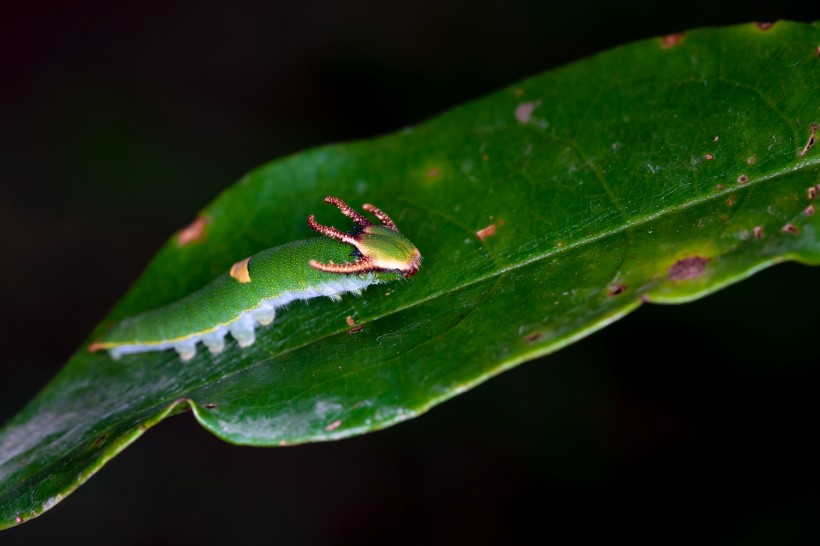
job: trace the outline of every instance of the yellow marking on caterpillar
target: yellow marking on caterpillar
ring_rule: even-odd
[[[248,267],[251,259],[250,257],[236,263],[231,267],[230,272],[231,277],[238,281],[241,284],[245,284],[251,282],[251,279]]]

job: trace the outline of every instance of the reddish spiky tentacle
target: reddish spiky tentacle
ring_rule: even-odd
[[[320,234],[353,246],[358,249],[359,247],[359,242],[355,237],[339,231],[332,227],[324,226],[316,222],[314,215],[310,215],[307,220],[307,223],[309,227]]]
[[[360,273],[364,273],[376,270],[368,260],[363,259],[357,262],[348,264],[326,264],[313,260],[309,260],[309,265],[314,268],[324,272],[341,274]]]
[[[383,225],[388,228],[398,232],[398,229],[394,222],[390,218],[389,216],[377,207],[371,204],[367,203],[361,207],[365,210],[371,213],[378,218]]]
[[[350,218],[361,227],[365,228],[373,224],[372,223],[349,206],[339,198],[331,196],[324,197],[325,202],[335,205],[344,215]]]

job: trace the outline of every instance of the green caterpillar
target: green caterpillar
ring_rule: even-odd
[[[311,214],[307,220],[308,226],[323,236],[278,246],[262,251],[233,265],[230,271],[199,290],[170,305],[125,319],[113,327],[105,337],[89,346],[89,351],[108,350],[112,358],[117,359],[126,354],[175,348],[183,362],[192,359],[196,353],[196,345],[200,341],[215,355],[225,348],[225,337],[229,332],[242,348],[254,343],[256,325],[269,325],[274,321],[276,309],[294,300],[326,296],[337,301],[345,291],[358,295],[369,285],[389,282],[414,275],[419,269],[421,256],[414,244],[399,232],[395,224],[384,212],[370,204],[363,205],[363,209],[373,214],[382,225],[374,224],[351,208],[339,198],[328,196],[323,201],[333,204],[356,224],[353,231],[346,233],[317,223]]]

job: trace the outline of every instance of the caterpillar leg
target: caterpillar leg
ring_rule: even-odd
[[[180,341],[174,343],[173,346],[179,355],[182,361],[188,361],[192,359],[196,354],[196,339],[188,339]]]
[[[248,314],[243,314],[235,321],[228,326],[230,333],[237,341],[239,346],[244,348],[253,344],[255,340],[255,326],[254,319]]]
[[[275,310],[274,306],[268,303],[262,303],[256,308],[250,311],[251,317],[264,326],[271,324],[275,318]]]
[[[212,354],[220,354],[224,349],[225,345],[224,336],[228,333],[228,329],[224,327],[220,327],[213,331],[202,335],[202,340],[204,344]]]

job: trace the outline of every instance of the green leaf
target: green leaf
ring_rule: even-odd
[[[820,262],[814,199],[820,177],[820,146],[811,148],[820,118],[820,91],[817,86],[819,26],[781,22],[768,29],[753,25],[705,30],[629,45],[531,79],[402,132],[374,140],[325,147],[278,160],[255,171],[217,198],[202,214],[203,237],[183,245],[174,235],[95,334],[118,319],[174,301],[210,281],[234,262],[264,248],[311,236],[304,219],[315,212],[320,222],[341,225],[337,214],[320,199],[334,194],[356,205],[369,201],[385,209],[425,256],[421,272],[408,281],[369,288],[362,297],[293,304],[245,350],[232,345],[218,357],[201,350],[192,362],[182,363],[173,351],[128,356],[115,363],[104,353],[89,354],[84,345],[35,399],[0,432],[0,528],[14,525],[48,510],[148,428],[171,414],[190,409],[205,428],[231,443],[277,445],[341,438],[382,428],[414,416],[510,367],[556,350],[612,322],[645,302],[682,302],[703,296],[779,261]]]

